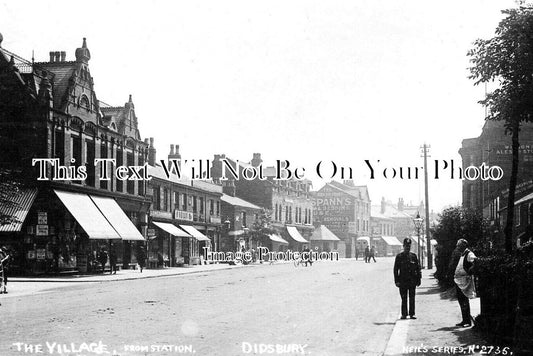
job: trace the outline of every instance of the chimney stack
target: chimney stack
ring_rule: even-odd
[[[398,209],[399,211],[403,211],[404,209],[404,202],[403,198],[399,198],[398,203]]]
[[[148,164],[152,166],[155,166],[156,158],[156,150],[154,146],[154,138],[152,137],[151,136],[149,140],[148,157]]]
[[[227,181],[223,181],[223,193],[233,197],[235,197],[236,193],[236,188],[233,180],[225,180]]]
[[[253,153],[253,158],[251,162],[251,164],[253,167],[257,167],[262,163],[261,154],[259,153]]]
[[[385,197],[382,197],[381,204],[381,211],[380,209],[381,214],[384,214],[386,209],[386,202],[384,198]]]
[[[170,161],[173,159],[178,160],[178,166],[181,171],[181,163],[179,160],[181,159],[181,155],[179,153],[179,146],[177,143],[176,145],[172,144],[170,146],[170,152],[168,156],[168,163],[170,167]]]

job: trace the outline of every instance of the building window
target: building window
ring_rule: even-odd
[[[133,195],[135,192],[135,185],[136,181],[132,180],[128,180],[127,179],[126,184],[127,193]],[[127,152],[126,156],[127,162],[127,166],[131,167],[135,165],[134,160],[134,153],[132,152]]]
[[[116,155],[116,167],[121,166],[124,164],[123,159],[123,152],[122,148],[118,147],[117,146]],[[123,192],[123,181],[117,179],[116,182],[116,191],[121,192]]]
[[[108,158],[108,149],[107,142],[102,141],[101,145],[100,146],[100,156],[103,160],[103,158]],[[108,189],[108,181],[100,179],[100,187],[103,189]],[[105,163],[100,163],[103,164]]]
[[[333,249],[336,250],[338,249],[338,242],[334,242],[333,245]]]
[[[59,159],[60,165],[64,165],[65,159],[65,141],[64,132],[61,130],[56,130],[55,133],[54,151],[55,157]]]
[[[247,227],[247,216],[246,212],[243,211],[241,214],[242,222],[242,228]]]
[[[158,186],[153,188],[153,196],[154,210],[161,210],[161,206],[160,191],[160,186],[159,188]]]
[[[72,146],[72,150],[71,154],[75,161],[71,166],[78,167],[83,164],[81,157],[82,157],[82,155],[81,134],[77,135],[72,135],[71,138]],[[82,181],[72,181],[79,184]]]
[[[179,192],[174,192],[174,206],[173,204],[174,210],[179,210],[180,204],[180,196]]]
[[[187,205],[187,195],[188,194],[184,193],[182,195],[182,209],[183,211],[187,211],[188,206]]]
[[[95,156],[95,144],[94,140],[87,140],[86,142],[87,168],[86,166],[87,172],[87,177],[86,181],[87,185],[94,187],[96,182],[95,181],[95,168],[96,168],[94,164]]]
[[[197,213],[197,197],[195,196],[193,196],[193,213]]]
[[[216,215],[219,216],[220,216],[220,201],[217,200],[216,203]]]
[[[204,199],[203,197],[199,197],[199,213],[202,214],[204,213]]]
[[[212,199],[210,199],[210,208],[209,213],[210,215],[214,215],[214,200]]]
[[[168,211],[169,209],[169,190],[166,188],[164,188],[163,193],[163,209],[164,211]]]
[[[137,182],[138,184],[138,195],[144,195],[144,188],[146,183],[145,180],[141,180]],[[138,164],[139,166],[143,166],[144,164],[144,160],[143,153],[141,152],[139,152],[138,157]]]

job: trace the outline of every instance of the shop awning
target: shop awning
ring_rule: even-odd
[[[311,237],[310,238],[311,241],[340,241],[340,239],[334,234],[325,226],[321,225],[315,229]]]
[[[276,234],[270,234],[269,237],[271,241],[279,243],[288,245],[289,243],[280,236]]]
[[[288,226],[287,229],[288,232],[291,237],[296,241],[302,243],[308,243],[308,241],[303,238],[303,237],[294,226]]]
[[[87,194],[83,194],[54,190],[55,193],[61,201],[91,239],[121,239],[121,237],[99,210]]]
[[[210,239],[195,228],[193,226],[187,225],[180,225],[178,226],[187,232],[187,233],[195,238],[200,241],[210,241]]]
[[[16,221],[12,223],[1,225],[0,223],[0,232],[16,232],[21,231],[22,225],[34,201],[37,194],[37,189],[24,189],[17,192],[8,193],[5,198],[14,204],[5,204],[0,207],[0,216],[14,217]]]
[[[179,237],[191,237],[191,235],[180,229],[174,225],[169,223],[157,222],[153,222],[154,225],[168,233],[169,233],[174,236]]]
[[[403,244],[394,236],[381,236],[381,238],[388,244],[386,245],[393,246],[402,246]]]
[[[135,226],[120,207],[115,200],[111,198],[94,196],[89,196],[102,214],[118,233],[123,240],[144,241],[145,239]]]
[[[370,238],[367,236],[360,236],[362,237],[358,237],[357,240],[360,241],[366,241],[369,246],[370,242]]]

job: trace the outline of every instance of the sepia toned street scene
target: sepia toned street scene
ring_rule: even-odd
[[[526,1],[494,1],[427,5],[421,1],[348,2],[290,1],[286,3],[121,1],[75,9],[68,2],[30,1],[31,6],[0,0],[0,351],[0,355],[291,355],[532,355],[533,346],[533,5]]]

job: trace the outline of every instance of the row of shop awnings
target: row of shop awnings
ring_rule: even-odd
[[[85,194],[54,190],[55,193],[67,209],[81,226],[90,239],[118,239],[125,240],[144,241],[144,238],[113,198],[102,197]]]
[[[393,236],[380,235],[379,238],[381,238],[387,245],[392,246],[403,246],[402,242],[399,241],[397,237]],[[366,236],[362,236],[357,238],[358,241],[366,241],[367,244],[370,245],[370,237]],[[376,238],[375,236],[374,239]]]
[[[179,229],[176,225],[170,223],[158,222],[153,222],[154,225],[166,232],[176,237],[192,237],[200,241],[210,241],[210,239],[192,226],[186,225],[179,225]]]

